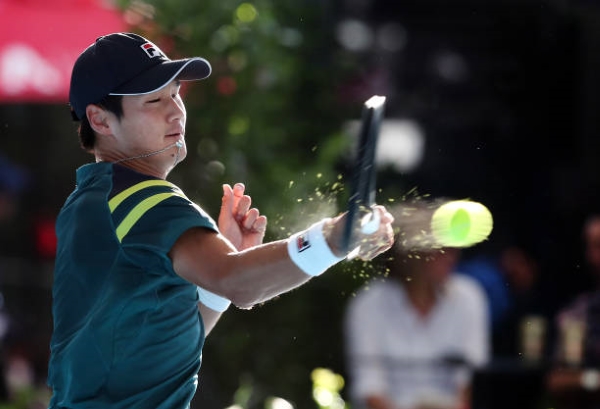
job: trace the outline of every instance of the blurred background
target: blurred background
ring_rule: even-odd
[[[509,246],[524,249],[538,263],[547,299],[544,313],[549,317],[591,284],[584,270],[581,230],[585,217],[600,207],[600,115],[600,4],[594,0],[301,0],[212,1],[158,0],[0,0],[0,272],[2,353],[7,405],[33,405],[30,398],[19,398],[13,391],[33,387],[37,404],[43,406],[51,323],[51,283],[55,247],[54,220],[63,202],[74,186],[75,168],[93,159],[80,149],[67,104],[70,69],[78,54],[99,35],[117,31],[139,32],[158,44],[171,57],[198,55],[207,58],[214,67],[210,79],[186,87],[188,159],[172,173],[171,180],[216,217],[222,183],[244,181],[256,204],[269,218],[268,239],[281,238],[343,208],[352,149],[363,102],[374,94],[388,96],[378,155],[378,203],[387,204],[421,196],[469,198],[486,204],[494,216],[494,230],[489,240],[462,253],[465,269],[484,259],[486,268],[500,269],[500,257]],[[324,367],[346,379],[341,323],[346,301],[366,280],[377,274],[368,264],[349,262],[298,290],[249,311],[230,310],[207,340],[196,405],[203,408],[260,407],[275,396],[302,408],[326,407],[314,398],[313,370]],[[498,345],[494,350],[494,359],[519,358],[520,351],[511,356]],[[345,399],[343,384],[336,381],[335,397]]]

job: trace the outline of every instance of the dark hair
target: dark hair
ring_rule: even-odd
[[[78,132],[81,147],[87,151],[90,151],[94,148],[96,137],[95,133],[90,124],[86,115],[81,120]],[[101,101],[97,105],[110,112],[116,115],[119,120],[123,116],[122,99],[122,95],[108,95]]]

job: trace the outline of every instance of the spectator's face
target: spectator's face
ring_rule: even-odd
[[[537,279],[539,270],[536,260],[519,247],[509,247],[504,250],[501,256],[501,265],[503,272],[506,276],[508,283],[517,291],[525,291],[532,287]]]
[[[459,250],[449,248],[442,251],[433,253],[428,260],[425,269],[429,272],[427,273],[434,282],[444,282],[452,272],[458,260]]]
[[[426,252],[415,254],[411,257],[405,259],[408,274],[416,280],[424,281],[436,285],[445,283],[448,277],[452,272],[459,258],[459,251],[456,249],[445,249],[441,251]]]

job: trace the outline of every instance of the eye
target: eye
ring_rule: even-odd
[[[146,102],[151,103],[155,103],[160,102],[160,98],[154,98],[156,99],[149,100]]]
[[[176,80],[173,84],[172,89],[171,87],[172,92],[171,97],[175,97],[180,94],[181,82],[178,80]]]

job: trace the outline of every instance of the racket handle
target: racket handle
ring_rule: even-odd
[[[361,232],[364,234],[369,234],[369,235],[374,233],[379,229],[380,223],[381,218],[379,212],[375,211],[371,211],[362,217],[361,222]]]
[[[375,233],[379,229],[381,218],[379,212],[372,210],[363,216],[360,221],[360,227],[361,233],[369,235]],[[356,246],[347,256],[347,260],[351,260],[357,257],[360,250],[360,246]]]

